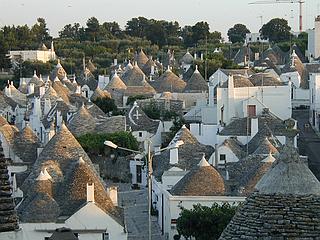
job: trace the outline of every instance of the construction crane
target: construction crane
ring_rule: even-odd
[[[287,3],[299,3],[299,31],[302,32],[303,20],[302,11],[303,7],[303,3],[306,3],[302,0],[276,0],[274,1],[259,1],[248,3],[251,4],[270,4]]]

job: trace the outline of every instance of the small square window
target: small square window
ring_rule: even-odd
[[[142,137],[143,133],[142,135],[142,132],[139,132],[139,137]]]
[[[220,154],[220,161],[225,161],[226,159],[226,155],[224,154]]]

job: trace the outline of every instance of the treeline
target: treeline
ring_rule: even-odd
[[[127,22],[124,30],[122,30],[117,22],[108,22],[100,23],[98,19],[94,17],[92,17],[86,21],[86,26],[82,26],[78,23],[70,24],[65,25],[63,29],[58,33],[61,39],[69,38],[70,39],[80,41],[91,41],[95,42],[104,41],[107,39],[125,39],[129,37],[134,37],[149,40],[152,44],[156,44],[160,47],[167,45],[183,45],[186,47],[192,47],[198,43],[201,40],[207,39],[219,42],[222,40],[220,32],[210,32],[210,28],[208,23],[202,21],[197,23],[193,26],[187,26],[181,27],[177,21],[171,21],[171,22],[163,20],[148,19],[143,17],[133,18]]]

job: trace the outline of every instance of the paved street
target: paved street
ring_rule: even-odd
[[[298,129],[300,130],[299,135],[298,145],[299,149],[301,155],[307,155],[309,159],[309,167],[316,177],[320,180],[320,139],[319,137],[314,131],[311,127],[307,128],[304,126],[310,122],[308,122],[309,110],[294,110],[293,113],[293,118],[297,120],[298,122]]]
[[[125,215],[125,219],[127,227],[128,233],[128,240],[141,240],[148,239],[148,213],[147,190],[137,190],[131,191],[119,192],[119,206],[124,207]],[[157,221],[156,217],[152,216],[152,240],[163,240]]]

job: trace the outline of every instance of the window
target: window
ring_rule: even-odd
[[[102,240],[109,240],[109,233],[103,233],[102,236]]]
[[[256,105],[248,105],[247,107],[247,111],[248,117],[255,117],[256,115]]]
[[[139,132],[139,137],[142,137],[143,135],[143,133],[141,132]]]
[[[224,154],[220,154],[220,161],[226,161],[226,155]]]

